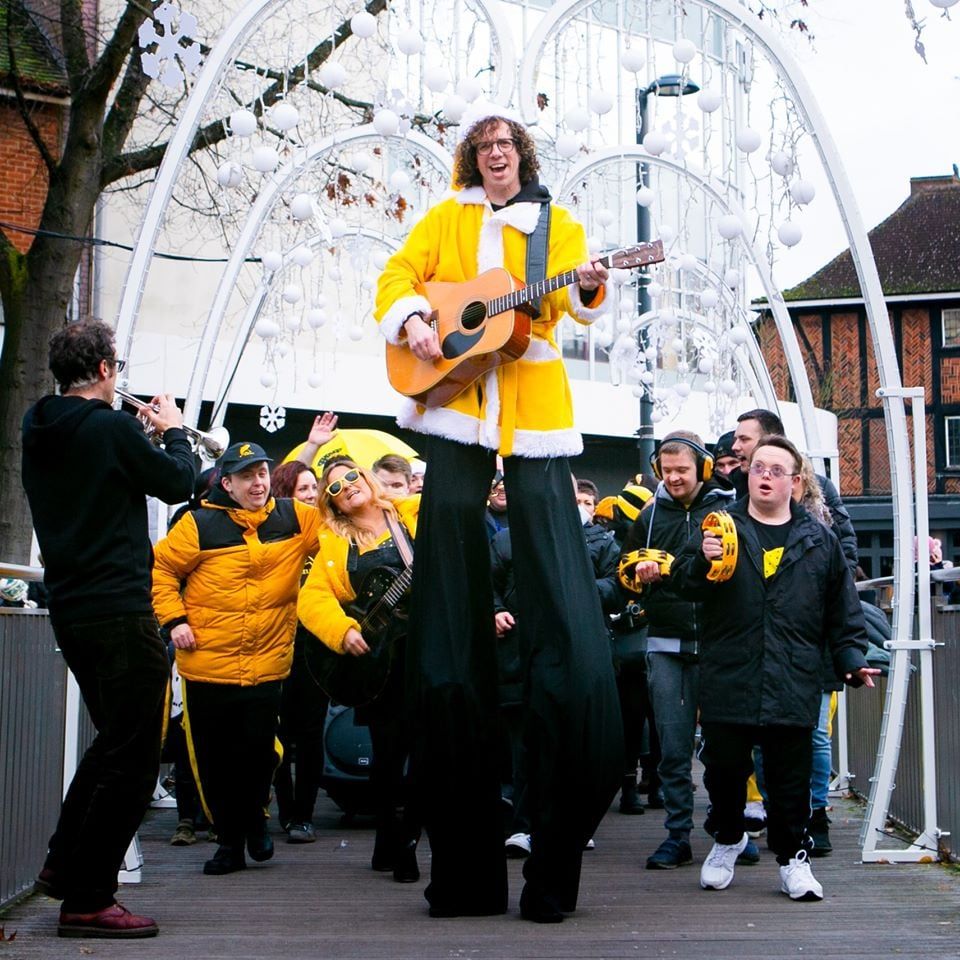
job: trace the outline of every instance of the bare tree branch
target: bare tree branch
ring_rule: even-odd
[[[103,154],[106,163],[120,152],[128,137],[139,112],[139,108],[151,79],[143,71],[141,58],[134,52],[129,59],[123,80],[105,120],[103,130]]]
[[[79,88],[90,66],[83,20],[82,0],[60,0],[60,15],[64,54],[70,88],[72,92]]]
[[[150,17],[151,11],[138,2],[129,2],[121,15],[113,34],[107,41],[100,56],[87,73],[81,92],[84,98],[105,102],[111,89],[120,73],[127,56],[131,54],[138,31],[143,22]],[[66,3],[76,0],[61,0]]]

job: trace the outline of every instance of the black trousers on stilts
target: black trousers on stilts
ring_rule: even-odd
[[[408,657],[408,702],[414,712],[416,783],[432,853],[431,882],[425,893],[435,912],[469,915],[503,912],[506,908],[507,884],[500,808],[497,667],[489,552],[483,517],[496,462],[492,451],[431,437],[425,450],[429,464],[418,523]],[[621,721],[607,635],[565,458],[534,460],[508,456],[504,464],[519,615],[523,622],[524,726],[533,850],[524,870],[528,883],[572,911],[576,904],[582,849],[607,809],[620,780],[623,753]]]

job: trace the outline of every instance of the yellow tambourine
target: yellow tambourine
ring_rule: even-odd
[[[618,574],[621,584],[627,589],[638,594],[642,592],[644,584],[636,580],[634,574],[636,565],[641,562],[652,561],[658,563],[661,576],[669,575],[674,556],[661,550],[646,548],[630,551],[621,558],[618,568]]]
[[[701,524],[701,528],[704,534],[708,534],[721,538],[722,554],[720,559],[711,561],[711,565],[707,575],[708,580],[716,582],[724,582],[731,578],[735,570],[738,557],[738,535],[733,519],[726,511],[715,511],[706,516]]]

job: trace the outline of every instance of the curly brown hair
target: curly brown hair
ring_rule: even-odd
[[[490,117],[479,121],[472,126],[464,138],[457,146],[454,159],[454,171],[453,182],[455,187],[462,188],[473,186],[482,186],[483,180],[477,164],[476,144],[488,138],[502,120],[509,128],[519,156],[519,177],[521,184],[525,185],[534,179],[540,170],[540,165],[536,153],[535,142],[525,127],[517,122],[498,117]]]

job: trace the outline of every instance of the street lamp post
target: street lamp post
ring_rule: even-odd
[[[678,74],[669,74],[652,81],[646,88],[637,90],[637,143],[641,145],[648,131],[648,100],[651,95],[671,97],[678,97],[697,92],[700,86]],[[653,402],[648,385],[644,385],[639,405],[638,451],[641,470],[646,470],[655,451],[655,444],[652,418]],[[648,207],[637,203],[637,242],[642,243],[650,240],[650,217]],[[650,310],[650,300],[646,285],[641,282],[638,286],[638,315],[642,316]],[[640,162],[638,166],[638,189],[649,185],[649,171],[646,163]],[[638,348],[644,352],[650,345],[648,329],[644,327],[638,331]]]

